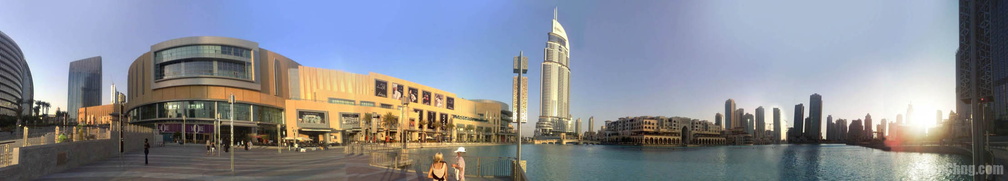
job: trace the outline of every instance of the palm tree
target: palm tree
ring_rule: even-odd
[[[33,107],[35,113],[34,114],[35,117],[38,117],[40,114],[41,109],[42,101],[37,101],[33,102],[35,103],[34,109]]]
[[[435,131],[439,134],[441,131],[443,127],[443,123],[441,121],[437,120],[435,120],[434,122],[433,120],[432,126],[433,126]],[[440,140],[439,138],[438,140]]]
[[[51,106],[49,102],[42,101],[41,103],[42,108],[44,108],[44,112],[41,114],[44,116],[48,114],[50,106]]]
[[[25,100],[21,99],[18,99],[16,102],[16,108],[17,112],[15,113],[17,121],[16,126],[20,127],[22,124],[22,114],[24,110],[23,104],[25,103]]]
[[[366,135],[370,133],[370,131],[373,119],[373,114],[369,113],[365,113],[364,115],[363,122],[362,122],[365,126],[364,125],[365,132],[364,134]],[[369,140],[365,139],[365,143],[366,142]]]
[[[386,131],[385,136],[388,137],[390,130],[391,129],[393,125],[398,125],[398,117],[394,115],[390,112],[386,112],[388,113],[382,117],[382,123],[384,126]]]

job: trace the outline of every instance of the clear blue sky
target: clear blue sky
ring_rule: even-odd
[[[391,75],[452,92],[469,99],[510,100],[511,58],[523,50],[530,59],[530,118],[538,116],[540,65],[554,7],[559,8],[559,21],[566,27],[571,44],[572,98],[571,113],[577,118],[596,117],[596,126],[619,117],[645,115],[685,116],[712,121],[715,113],[724,111],[723,102],[730,97],[749,112],[760,106],[781,108],[785,119],[790,122],[794,104],[808,102],[811,93],[823,94],[824,114],[855,120],[871,112],[875,121],[881,118],[895,119],[896,114],[905,112],[907,104],[914,103],[916,122],[933,124],[936,109],[946,113],[954,108],[954,53],[957,46],[957,1],[848,1],[826,2],[787,1],[607,1],[430,1],[334,2],[208,1],[4,1],[0,17],[0,28],[20,45],[35,76],[36,98],[66,108],[68,62],[93,56],[103,56],[103,102],[108,102],[108,85],[114,82],[125,85],[127,65],[157,42],[187,36],[226,36],[259,42],[261,47],[283,54],[305,65],[360,73],[373,72]],[[524,126],[527,136],[535,124]]]

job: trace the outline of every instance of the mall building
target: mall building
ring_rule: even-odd
[[[507,104],[497,101],[464,99],[453,93],[398,78],[376,73],[362,74],[304,66],[284,56],[260,47],[256,42],[232,38],[202,36],[175,39],[155,44],[133,62],[128,71],[127,102],[121,106],[130,123],[157,128],[168,139],[177,132],[184,132],[190,142],[205,142],[216,130],[228,135],[233,114],[236,140],[248,140],[256,142],[277,141],[277,138],[333,143],[396,141],[404,139],[412,142],[427,141],[480,142],[509,142],[514,140],[514,132],[509,124],[512,116]],[[215,120],[220,120],[220,127],[215,127]],[[233,95],[233,106],[229,101]]]

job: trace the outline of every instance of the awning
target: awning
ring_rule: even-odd
[[[331,128],[302,128],[298,130],[300,131],[313,132],[336,132],[336,130]]]

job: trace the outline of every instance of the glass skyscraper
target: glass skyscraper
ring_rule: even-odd
[[[100,55],[71,62],[69,67],[68,88],[68,94],[67,111],[69,116],[69,120],[76,121],[78,114],[78,109],[84,107],[96,106],[101,105],[102,64]]]

